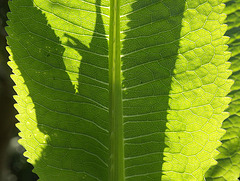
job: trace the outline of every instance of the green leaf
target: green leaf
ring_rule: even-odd
[[[13,70],[12,78],[16,84],[15,88],[19,123],[17,125],[21,132],[21,143],[26,149],[25,155],[34,166],[34,170],[42,180],[73,181],[79,180],[94,181],[112,181],[203,180],[207,169],[217,162],[213,159],[217,154],[216,148],[220,145],[220,139],[224,132],[220,125],[228,115],[225,111],[231,98],[226,97],[233,82],[227,78],[232,74],[228,69],[230,65],[227,61],[230,55],[225,44],[229,40],[224,35],[227,28],[223,23],[225,16],[222,12],[225,7],[220,0],[113,0],[90,0],[86,1],[72,0],[68,1],[60,0],[45,1],[41,0],[14,0],[9,2],[11,10],[9,14],[8,41],[11,61],[9,64]]]
[[[22,138],[21,143],[27,150],[25,156],[29,157],[29,162],[33,164],[35,168],[34,170],[42,180],[49,180],[49,178],[54,178],[54,180],[107,180],[109,156],[109,121],[108,106],[109,102],[108,79],[108,44],[105,31],[108,32],[108,27],[104,28],[103,25],[108,23],[109,17],[104,14],[109,14],[109,5],[107,1],[100,3],[100,0],[95,3],[80,1],[60,2],[22,0],[10,2],[11,12],[9,15],[10,20],[8,32],[10,36],[8,40],[13,56],[14,61],[10,62],[10,65],[13,69],[14,74],[12,77],[16,84],[15,89],[18,95],[15,98],[19,104],[15,105],[19,112],[17,118],[21,121],[17,126],[21,131],[20,135]]]
[[[232,57],[230,59],[231,64],[232,62],[231,69],[233,72],[230,78],[235,81],[228,96],[232,98],[231,104],[227,110],[230,114],[229,118],[224,121],[222,127],[226,130],[226,134],[221,138],[222,146],[218,148],[220,153],[217,157],[218,164],[210,169],[207,173],[207,180],[226,180],[237,181],[240,174],[240,123],[239,118],[240,104],[239,100],[240,94],[239,90],[240,86],[240,73],[239,75],[240,67],[239,63],[240,59],[240,48],[239,44],[240,34],[239,32],[240,28],[240,0],[227,0],[226,3],[226,7],[224,11],[228,16],[225,22],[228,24],[228,30],[225,34],[230,37],[229,45],[229,49],[232,53]]]

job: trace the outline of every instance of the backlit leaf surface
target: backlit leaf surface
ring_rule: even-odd
[[[239,75],[240,67],[240,48],[239,44],[240,32],[239,33],[240,27],[240,0],[229,0],[224,3],[226,3],[226,7],[224,11],[228,16],[225,22],[228,24],[228,29],[226,35],[230,37],[230,41],[228,43],[229,49],[232,53],[230,60],[232,64],[230,68],[233,72],[230,78],[235,81],[228,96],[232,98],[231,104],[227,110],[230,114],[229,118],[224,121],[222,127],[226,130],[226,134],[221,138],[222,146],[218,148],[220,153],[217,157],[218,164],[210,169],[206,174],[207,180],[222,180],[226,181],[230,180],[233,181],[237,181],[240,174],[240,123],[239,118],[240,104],[239,100],[240,96],[239,90],[240,86],[240,73]]]
[[[221,144],[219,140],[224,133],[221,124],[229,115],[224,111],[230,101],[226,96],[233,82],[227,78],[232,74],[228,69],[230,65],[227,61],[230,55],[225,44],[229,39],[223,35],[228,28],[223,23],[226,15],[222,14],[224,6],[220,0],[73,0],[12,0],[10,4],[8,35],[9,50],[11,57],[12,77],[16,84],[15,88],[19,123],[21,143],[26,149],[25,155],[34,166],[34,170],[42,180],[73,181],[79,180],[94,181],[115,181],[203,180],[206,171],[217,162],[214,159],[217,154],[216,148]]]

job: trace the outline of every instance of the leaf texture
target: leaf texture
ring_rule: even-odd
[[[58,1],[54,2],[48,1],[15,0],[9,4],[12,12],[8,15],[10,19],[8,32],[9,34],[8,42],[12,52],[14,61],[9,63],[13,70],[14,74],[12,77],[16,84],[15,90],[19,96],[14,96],[18,103],[16,106],[19,112],[18,118],[21,122],[17,125],[21,132],[21,143],[28,151],[24,154],[29,158],[29,162],[34,165],[34,170],[39,176],[41,180],[47,180],[51,179],[61,181],[72,180],[86,180],[93,181],[108,180],[109,144],[109,119],[108,106],[109,102],[108,79],[108,43],[106,35],[109,26],[103,24],[109,21],[109,5],[108,1],[102,2],[98,1],[94,2],[80,1]]]
[[[217,154],[216,148],[221,144],[219,140],[224,133],[224,131],[221,127],[223,120],[229,115],[224,111],[231,99],[225,97],[233,81],[227,79],[231,73],[228,69],[230,63],[226,62],[230,56],[230,52],[226,52],[227,47],[226,44],[228,38],[223,36],[227,28],[223,23],[225,16],[222,12],[225,6],[219,1],[186,1],[186,9],[184,13],[184,17],[182,23],[181,38],[178,58],[176,62],[171,85],[169,104],[168,118],[166,134],[167,138],[165,142],[168,146],[165,150],[165,161],[163,168],[165,175],[163,180],[203,180],[205,173],[211,165],[216,164],[214,158]]]
[[[154,180],[160,180],[162,173],[163,153],[165,145],[165,133],[167,117],[167,113],[172,71],[173,71],[178,52],[178,48],[180,35],[182,16],[185,5],[185,1],[153,1],[122,1],[121,22],[122,59],[123,91],[123,107],[125,160],[125,168],[126,180],[132,181],[143,180],[147,181]],[[176,8],[174,3],[178,3],[178,7]]]
[[[228,96],[232,98],[232,100],[227,110],[230,114],[229,118],[224,121],[222,128],[226,129],[226,133],[221,140],[223,144],[218,149],[220,153],[217,157],[218,164],[210,169],[207,174],[207,180],[237,181],[240,174],[240,128],[239,113],[240,109],[239,98],[240,97],[239,90],[240,86],[239,82],[240,78],[239,72],[240,68],[239,64],[240,58],[239,50],[240,50],[239,42],[240,34],[239,32],[240,28],[240,1],[236,0],[230,0],[226,2],[226,7],[224,11],[228,16],[225,22],[228,26],[228,31],[227,29],[226,35],[230,37],[229,45],[229,49],[232,53],[230,60],[231,64],[231,69],[233,72],[230,78],[234,80],[234,83]]]
[[[226,17],[222,13],[224,6],[220,0],[116,0],[109,1],[105,0],[53,0],[49,1],[37,0],[14,0],[10,3],[11,13],[9,14],[8,41],[11,60],[9,64],[13,70],[12,79],[17,83],[15,87],[19,124],[21,143],[26,149],[25,153],[41,180],[73,181],[77,180],[96,181],[114,181],[203,180],[206,171],[217,162],[213,159],[217,154],[216,148],[221,144],[219,140],[224,133],[221,127],[223,121],[228,115],[225,111],[230,100],[227,95],[233,82],[227,78],[231,75],[228,60],[230,53],[226,51],[228,38],[223,36],[227,28],[223,23]]]

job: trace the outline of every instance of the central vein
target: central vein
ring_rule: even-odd
[[[124,158],[123,135],[123,127],[122,104],[122,89],[121,70],[120,47],[120,7],[119,0],[110,0],[110,28],[109,51],[109,66],[110,74],[109,72],[110,90],[110,109],[109,107],[110,115],[111,127],[110,134],[111,132],[110,139],[111,144],[110,157],[110,174],[109,181],[124,181]]]

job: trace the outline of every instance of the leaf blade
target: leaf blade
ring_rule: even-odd
[[[184,11],[185,0],[171,1],[137,1],[129,0],[127,1],[122,1],[121,7],[125,8],[121,12],[121,27],[122,55],[123,87],[123,108],[125,147],[126,180],[131,181],[146,180],[144,181],[157,180],[161,180],[162,174],[163,155],[165,134],[167,115],[168,103],[172,72],[174,68],[178,52],[181,27],[182,15]]]
[[[164,175],[162,180],[204,180],[204,176],[209,167],[217,162],[214,159],[217,154],[216,148],[220,145],[220,139],[224,132],[221,128],[221,124],[228,114],[224,111],[230,101],[226,96],[230,89],[232,81],[227,79],[231,73],[228,69],[230,65],[227,61],[229,57],[226,52],[226,38],[223,36],[226,30],[226,26],[222,24],[224,17],[222,13],[224,6],[220,1],[187,1],[183,19],[182,26],[179,54],[175,66],[172,83],[172,88],[170,92],[168,121],[166,133],[167,137],[166,142],[168,146],[165,150],[165,161],[163,165]]]
[[[105,27],[108,32],[108,27],[104,25],[104,21],[108,21],[108,16],[102,16],[102,11],[108,14],[108,1],[98,1],[92,4],[82,1],[70,1],[72,2],[59,1],[58,3],[42,1],[26,1],[15,1],[11,2],[11,7],[12,11],[9,32],[13,31],[8,39],[11,48],[14,61],[10,62],[15,73],[14,77],[17,84],[19,118],[20,122],[19,127],[21,131],[21,142],[27,150],[25,154],[34,166],[34,170],[39,176],[41,180],[48,180],[53,177],[56,180],[108,180],[109,145],[108,140],[109,135],[108,110],[108,64],[107,60],[108,56],[108,43],[106,38]],[[78,21],[75,16],[69,16],[71,12],[76,16],[82,17],[82,21]]]
[[[109,26],[109,6],[109,1],[80,1],[74,0],[67,2],[61,0],[49,1],[35,0],[33,5],[31,0],[18,1],[14,0],[11,7],[12,11],[8,40],[12,50],[13,59],[10,64],[15,74],[13,78],[17,84],[17,98],[21,133],[22,143],[27,149],[27,155],[31,160],[42,180],[47,180],[53,176],[57,180],[109,180],[109,169],[120,167],[120,171],[112,171],[112,180],[125,180],[132,181],[141,179],[146,181],[155,180],[202,180],[208,167],[214,163],[215,149],[220,144],[219,140],[224,131],[219,127],[227,115],[223,112],[229,102],[226,95],[232,82],[227,79],[229,75],[226,48],[226,39],[222,36],[226,29],[222,24],[224,17],[221,13],[223,7],[221,2],[215,1],[166,0],[160,1],[111,1],[119,4],[120,11],[115,12],[115,19],[118,25],[113,26],[115,20],[110,20],[110,31]],[[121,129],[116,126],[111,127],[111,116],[109,120],[109,104],[112,111],[113,105],[117,107],[116,111],[110,114],[117,117],[114,121]],[[108,54],[112,57],[116,56],[119,61],[114,70],[111,58],[108,66]],[[109,130],[117,134],[110,144]],[[109,83],[118,90],[109,93]],[[118,38],[117,43],[122,43],[114,49],[114,37]],[[116,151],[111,164],[109,161],[114,148]],[[111,35],[113,27],[117,29],[116,33],[121,35]],[[118,80],[114,82],[112,78],[116,76]],[[110,47],[107,39],[110,35]],[[121,150],[115,149],[120,145]],[[117,160],[117,164],[112,163]]]
[[[224,11],[228,16],[225,22],[228,26],[228,29],[225,35],[230,37],[229,46],[229,51],[231,51],[232,55],[229,61],[231,62],[231,67],[230,67],[233,72],[230,78],[235,81],[228,96],[232,98],[232,100],[227,110],[230,114],[229,118],[224,121],[222,128],[226,130],[226,134],[221,138],[222,144],[218,149],[220,153],[217,157],[218,164],[210,168],[206,175],[207,180],[219,180],[217,179],[226,180],[237,180],[240,174],[239,159],[240,150],[239,143],[239,132],[240,128],[239,121],[239,114],[238,116],[239,105],[238,101],[239,95],[239,51],[238,41],[239,37],[238,29],[240,24],[238,16],[239,6],[239,1],[225,1],[226,7]]]

